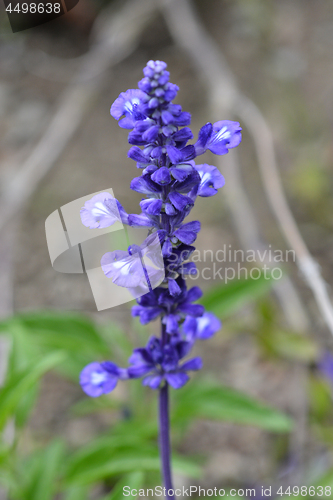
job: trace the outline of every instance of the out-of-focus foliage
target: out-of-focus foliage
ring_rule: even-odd
[[[235,312],[238,309],[247,302],[252,301],[257,299],[270,289],[272,285],[272,279],[267,275],[262,272],[258,279],[241,279],[232,281],[226,285],[219,285],[213,288],[205,294],[202,302],[207,309],[220,317],[224,317]]]
[[[283,358],[289,360],[308,362],[313,362],[317,360],[319,355],[319,350],[317,345],[312,338],[299,332],[294,332],[283,330],[277,320],[275,311],[270,302],[266,300],[259,302],[259,312],[258,316],[259,320],[253,329],[253,333],[257,340],[260,347],[265,355],[275,358]]]
[[[187,420],[195,418],[202,418],[231,421],[236,423],[254,425],[275,432],[287,432],[291,430],[292,424],[291,419],[242,393],[208,380],[205,380],[185,387],[181,394],[177,393],[174,395],[176,400],[173,417],[176,421]]]
[[[12,419],[16,425],[16,437],[13,443],[2,442],[0,450],[0,482],[10,491],[10,500],[52,500],[56,494],[62,492],[65,500],[87,500],[92,486],[102,483],[105,491],[112,491],[103,500],[116,499],[122,497],[122,485],[147,486],[159,483],[160,463],[157,444],[158,438],[156,394],[141,386],[140,381],[131,381],[128,385],[129,397],[124,401],[107,396],[96,399],[83,398],[71,408],[73,417],[106,411],[114,413],[113,424],[108,432],[97,436],[88,443],[76,449],[71,449],[64,440],[56,438],[43,445],[38,444],[31,450],[21,451],[20,442],[35,406],[42,377],[47,370],[56,369],[59,375],[77,382],[80,371],[87,363],[97,359],[116,359],[125,364],[133,346],[127,335],[114,324],[102,326],[96,324],[86,316],[75,314],[51,312],[38,312],[14,316],[0,323],[0,331],[12,342],[6,381],[0,393],[0,424],[3,428]],[[273,432],[288,432],[292,425],[290,418],[242,393],[216,382],[196,377],[181,392],[173,391],[171,418],[176,450],[178,440],[184,436],[189,425],[197,418],[229,421],[241,424],[254,425]],[[234,311],[252,297],[259,284],[250,282],[246,283],[233,283],[218,289],[209,295],[211,303],[218,307],[218,301],[223,299],[228,304],[222,308],[225,313]],[[199,478],[201,473],[201,461],[174,452],[173,457],[173,469],[184,476]]]

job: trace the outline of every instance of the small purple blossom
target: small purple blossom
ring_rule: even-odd
[[[113,283],[123,287],[132,288],[140,285],[141,281],[145,279],[139,254],[131,255],[126,251],[117,250],[115,251],[104,254],[101,260],[102,270],[107,277],[112,279]]]
[[[132,311],[132,316],[139,316],[141,324],[145,324],[162,315],[162,321],[166,326],[167,333],[176,335],[179,331],[179,322],[188,315],[196,317],[200,317],[204,312],[204,307],[199,304],[192,304],[202,297],[202,290],[198,287],[193,287],[188,290],[184,279],[180,276],[175,280],[171,280],[171,290],[161,287],[157,288],[151,292],[137,299],[138,306],[133,306]]]
[[[227,120],[215,122],[214,124],[208,123],[202,127],[199,133],[198,141],[195,145],[196,156],[204,153],[207,149],[218,155],[223,155],[227,153],[229,149],[233,148],[239,145],[241,141],[241,128],[239,123]]]
[[[151,288],[157,286],[163,279],[165,275],[161,255],[161,251],[159,242],[155,235],[150,235],[141,246],[133,245],[129,247],[127,251],[118,250],[104,254],[101,260],[101,266],[103,271],[107,278],[111,278],[113,283],[119,286],[129,289],[136,296],[141,289],[143,295],[147,293]],[[147,265],[147,259],[152,265]]]
[[[193,358],[180,365],[180,360],[190,352],[191,345],[187,342],[180,341],[173,344],[162,345],[161,340],[155,337],[151,337],[146,347],[135,349],[129,360],[131,365],[128,369],[128,374],[130,378],[139,378],[145,376],[142,383],[149,386],[153,389],[157,389],[165,379],[173,388],[179,389],[190,379],[186,372],[192,370],[200,370],[202,366],[202,362],[201,358]]]
[[[175,243],[176,243],[178,239],[179,241],[185,244],[190,245],[196,240],[197,234],[200,231],[201,225],[199,221],[195,221],[187,223],[181,225],[178,229],[173,232],[173,236],[171,237],[171,241]]]
[[[200,185],[198,187],[197,195],[204,197],[208,197],[212,196],[216,194],[218,189],[223,187],[225,183],[225,179],[216,167],[206,164],[202,164],[195,167],[199,174],[201,179]]]
[[[97,397],[110,392],[113,391],[117,384],[119,378],[127,378],[127,372],[119,368],[113,363],[108,361],[102,363],[94,362],[86,366],[82,371],[80,377],[80,383],[85,393],[91,397]]]
[[[182,331],[186,340],[190,342],[193,342],[198,339],[203,340],[207,339],[211,337],[218,331],[221,329],[222,325],[221,321],[213,314],[208,312],[197,318],[187,316],[182,326]]]
[[[318,368],[321,373],[327,378],[332,385],[333,385],[333,356],[330,352],[326,351],[322,355],[318,363]]]
[[[146,97],[145,93],[137,89],[132,89],[122,92],[112,105],[110,111],[111,115],[117,120],[119,120],[119,126],[126,129],[130,129],[133,128],[136,121],[137,120],[144,117],[140,111],[140,106],[144,101]]]

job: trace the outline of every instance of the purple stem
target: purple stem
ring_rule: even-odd
[[[171,471],[170,435],[169,414],[168,382],[166,382],[159,391],[159,431],[160,429],[159,439],[160,453],[161,461],[163,482],[166,489],[166,498],[169,500],[175,500],[175,495],[168,495],[168,490],[173,490]],[[167,339],[166,327],[162,323],[162,345],[166,345]]]

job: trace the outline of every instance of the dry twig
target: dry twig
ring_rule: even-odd
[[[246,98],[238,91],[235,79],[226,61],[215,43],[204,30],[188,0],[162,0],[161,4],[170,30],[176,42],[188,52],[199,73],[203,76],[208,87],[212,111],[217,121],[224,112],[238,115],[243,124],[242,107],[240,103]],[[244,247],[261,250],[268,246],[263,243],[255,217],[246,193],[242,185],[237,158],[237,152],[234,151],[222,160],[230,165],[229,174],[229,191],[226,196],[240,240]],[[290,279],[285,276],[274,288],[290,325],[297,330],[306,330],[309,326],[307,314]],[[250,129],[255,128],[251,121],[247,120],[246,124]],[[182,22],[186,18],[186,23]]]
[[[305,276],[329,328],[333,334],[333,310],[328,297],[325,284],[319,273],[318,268],[307,249],[286,201],[276,164],[272,134],[268,125],[256,105],[239,91],[232,73],[222,54],[214,42],[204,30],[193,9],[189,0],[160,0],[170,30],[176,42],[189,53],[200,74],[204,76],[210,91],[211,102],[214,109],[220,113],[227,110],[239,117],[240,121],[247,126],[255,143],[261,174],[268,199],[286,240],[296,252],[299,267]],[[226,160],[231,167],[229,203],[236,227],[243,245],[258,248],[262,247],[259,231],[251,207],[241,183],[237,158],[234,151],[231,155],[227,155]],[[303,382],[299,392],[299,400],[295,406],[295,413],[297,413],[297,425],[291,439],[292,454],[299,462],[298,471],[293,471],[294,481],[299,482],[302,478],[302,472],[306,439],[307,415],[306,395]],[[307,316],[290,281],[284,280],[276,290],[289,320],[298,325],[307,326]],[[298,363],[295,367],[295,375],[302,383],[306,378],[306,368]],[[216,121],[220,117],[215,115]]]
[[[124,58],[135,49],[137,41],[145,25],[149,22],[154,11],[154,0],[133,0],[126,3],[120,11],[109,16],[103,11],[103,23],[99,17],[96,24],[103,25],[98,32],[98,39],[84,58],[75,77],[59,99],[58,108],[44,134],[23,163],[21,167],[11,180],[2,186],[0,198],[0,229],[1,233],[0,250],[0,317],[10,315],[13,310],[13,294],[12,259],[15,242],[16,225],[13,220],[17,214],[25,205],[35,190],[38,184],[54,165],[80,125],[85,115],[92,104],[103,82],[103,77],[106,70]],[[0,386],[3,382],[5,377],[8,354],[8,342],[4,336],[0,336]],[[10,422],[8,440],[13,438],[14,429],[13,422]],[[5,489],[0,489],[0,498],[4,500],[7,496]]]
[[[82,65],[71,83],[60,98],[57,110],[43,136],[27,158],[18,172],[11,180],[2,187],[0,199],[0,230],[26,203],[40,181],[53,166],[80,125],[85,114],[90,107],[103,82],[103,75],[106,69],[123,59],[134,50],[137,40],[145,25],[149,22],[154,11],[154,0],[133,0],[126,3],[120,12],[113,15],[104,22],[98,43],[94,44],[89,52],[83,59]]]

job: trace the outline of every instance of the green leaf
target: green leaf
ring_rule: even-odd
[[[88,500],[88,494],[87,487],[85,486],[75,486],[70,488],[64,492],[64,500]]]
[[[263,330],[258,337],[261,344],[268,353],[282,357],[291,360],[295,360],[307,362],[312,362],[318,360],[319,350],[317,345],[312,339],[305,335],[293,332],[289,332],[278,330]]]
[[[39,362],[33,364],[26,369],[17,373],[12,374],[3,387],[0,392],[0,430],[4,427],[8,417],[16,410],[25,394],[34,386],[44,373],[56,366],[66,358],[63,352],[57,352],[47,356]]]
[[[97,464],[93,462],[84,470],[78,470],[67,479],[68,484],[82,485],[86,485],[108,478],[122,474],[140,471],[151,471],[160,472],[160,458],[157,451],[151,450],[129,449],[114,454],[110,453],[110,458],[102,463]],[[200,476],[201,470],[199,466],[190,460],[183,457],[173,456],[172,465],[174,469],[183,474],[195,478]]]
[[[319,423],[330,422],[330,415],[332,411],[332,399],[331,388],[329,382],[323,378],[311,374],[308,380],[309,401],[311,412],[311,416],[315,418]]]
[[[131,449],[127,451],[119,452],[115,454],[109,452],[109,459],[98,463],[91,462],[89,467],[88,467],[83,470],[79,469],[67,479],[68,483],[66,484],[77,485],[87,485],[108,478],[122,474],[134,472],[139,470],[144,471],[160,471],[160,463],[159,456],[155,453],[154,453]]]
[[[15,423],[17,428],[21,428],[25,425],[33,410],[39,393],[40,387],[40,380],[38,380],[22,397],[16,409],[15,414]]]
[[[227,284],[220,285],[209,290],[204,296],[201,302],[208,310],[220,317],[233,313],[242,307],[247,302],[255,300],[269,290],[275,281],[266,272],[266,279],[264,273],[262,273],[258,280],[250,278],[246,279],[234,280]]]
[[[24,330],[33,335],[40,345],[50,349],[59,349],[77,352],[89,353],[91,351],[103,354],[108,351],[108,347],[102,338],[99,330],[89,318],[78,314],[42,311],[31,313],[15,316],[0,323],[0,331],[10,331],[19,325]]]
[[[182,390],[181,394],[175,396],[176,401],[172,415],[172,420],[176,422],[186,421],[195,418],[204,418],[208,419],[228,421],[241,424],[253,425],[268,430],[276,432],[287,432],[291,430],[292,422],[289,417],[271,408],[249,396],[231,388],[225,387],[212,382],[203,381],[199,383],[193,383]]]
[[[93,483],[103,479],[121,474],[142,471],[160,471],[160,460],[157,445],[157,426],[137,419],[130,419],[113,427],[111,435],[102,436],[89,443],[72,454],[68,459],[64,467],[66,485],[83,485]],[[196,477],[200,474],[200,468],[189,459],[175,455],[173,459],[173,466],[179,471],[185,475]]]
[[[202,470],[200,466],[192,460],[186,457],[176,454],[172,454],[172,468],[178,473],[187,477],[193,478],[197,479],[201,477],[202,473]]]
[[[7,376],[9,376],[13,373],[24,369],[30,364],[32,360],[35,360],[38,355],[38,352],[36,352],[36,346],[31,341],[31,337],[27,333],[20,323],[13,318],[11,323],[11,327],[9,330],[10,336],[12,343],[11,347],[7,372]]]
[[[57,489],[57,481],[62,462],[65,452],[65,446],[63,442],[56,439],[49,444],[46,448],[37,454],[33,473],[30,473],[28,478],[30,483],[24,492],[24,500],[52,500]]]
[[[15,491],[17,490],[17,480],[11,472],[6,469],[0,469],[0,483],[4,488],[8,490]]]
[[[113,489],[111,493],[103,498],[102,500],[124,500],[124,494],[123,487],[128,486],[132,490],[138,490],[143,487],[145,478],[145,474],[141,471],[137,471],[129,474],[124,475],[116,484]],[[131,499],[135,500],[136,497],[131,495]]]
[[[137,451],[146,450],[156,452],[156,445],[152,448],[148,441],[135,434],[135,427],[133,426],[130,433],[126,436],[122,435],[117,435],[117,430],[113,429],[114,435],[112,436],[102,436],[82,447],[74,453],[69,458],[66,465],[66,476],[69,478],[73,477],[78,474],[89,472],[92,463],[96,467],[103,466],[105,463],[110,461],[110,457],[114,457],[123,452],[127,453],[129,451],[135,454]]]
[[[7,331],[15,338],[19,335],[25,335],[29,345],[34,347],[33,351],[34,355],[44,355],[59,350],[66,351],[70,358],[70,362],[63,365],[59,365],[58,370],[73,379],[77,381],[78,374],[87,363],[100,358],[103,359],[110,357],[110,348],[108,344],[104,339],[100,329],[88,318],[83,315],[55,312],[41,311],[39,312],[29,313],[12,317],[0,323],[0,331]],[[23,345],[22,342],[18,342],[18,346]],[[112,326],[110,330],[112,333]]]
[[[103,464],[119,452],[131,450],[136,452],[138,450],[147,450],[156,454],[157,452],[157,439],[158,431],[156,422],[151,422],[144,419],[134,418],[130,418],[120,422],[112,427],[112,432],[98,437],[91,441],[74,452],[67,458],[65,466],[66,470],[65,477],[70,478],[78,473],[89,469],[92,463],[99,466]]]

